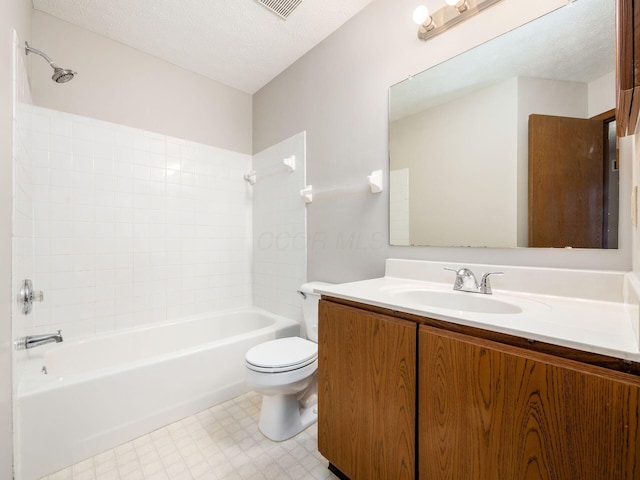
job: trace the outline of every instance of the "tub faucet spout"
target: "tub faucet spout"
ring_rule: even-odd
[[[58,330],[57,333],[39,335],[27,336],[20,339],[16,342],[16,345],[19,350],[24,349],[28,349],[43,345],[50,343],[58,343],[63,341],[63,338],[61,334],[61,330]]]

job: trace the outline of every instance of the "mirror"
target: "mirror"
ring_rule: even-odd
[[[390,244],[398,245],[497,247],[501,248],[530,247],[618,248],[618,177],[615,130],[615,3],[608,0],[578,0],[389,88],[390,206]]]

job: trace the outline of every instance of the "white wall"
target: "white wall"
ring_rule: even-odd
[[[608,74],[593,81],[588,84],[588,99],[589,107],[588,118],[596,116],[609,110],[615,108],[616,102],[615,96],[616,88],[616,80],[615,71],[613,71]]]
[[[34,288],[45,291],[45,302],[34,306],[34,313],[20,322],[17,335],[47,332],[62,329],[66,338],[82,337],[181,318],[191,315],[251,304],[251,200],[241,176],[251,167],[251,156],[163,135],[47,109],[33,107],[33,170],[35,258]],[[17,210],[23,209],[22,198],[17,196]]]
[[[388,86],[565,4],[566,0],[506,0],[426,43],[418,41],[411,15],[416,2],[408,0],[377,0],[254,95],[254,150],[259,151],[301,130],[307,130],[307,182],[320,188],[361,177],[376,169],[388,170]],[[621,250],[598,251],[579,249],[492,249],[388,247],[388,192],[379,195],[355,197],[316,205],[308,211],[308,278],[340,282],[383,275],[385,258],[393,257],[494,264],[531,265],[593,269],[629,269],[631,264],[630,230],[622,229]],[[340,237],[358,238],[348,246],[339,242]]]
[[[253,295],[254,305],[295,320],[302,321],[301,299],[297,292],[306,279],[306,209],[305,204],[299,193],[305,184],[305,133],[302,132],[254,155],[253,160],[253,168],[256,172],[258,182],[251,188],[253,197]],[[295,156],[296,170],[288,173],[283,164],[283,159]]]
[[[393,168],[410,168],[410,244],[436,246],[516,247],[517,226],[516,209],[517,106],[518,81],[514,79],[476,90],[457,99],[394,122],[390,126],[390,150],[393,156]],[[442,179],[455,179],[454,183]]]
[[[11,319],[14,294],[12,287],[12,211],[13,207],[12,182],[13,172],[12,163],[14,147],[13,136],[14,114],[13,116],[14,82],[12,73],[15,48],[13,34],[14,29],[21,41],[31,35],[31,2],[26,0],[0,2],[0,65],[4,67],[5,75],[0,76],[0,453],[0,478],[12,479],[13,434],[12,421],[12,328]]]
[[[33,12],[33,38],[29,39],[30,45],[44,52],[60,65],[79,73],[70,83],[57,84],[51,80],[52,71],[46,61],[36,55],[28,55],[32,71],[31,77],[34,101],[36,105],[142,129],[243,153],[252,153],[251,127],[252,115],[251,95],[226,86],[124,45],[38,11]]]
[[[389,203],[390,216],[389,235],[390,243],[394,245],[411,245],[410,232],[410,168],[396,169],[389,171],[389,192],[390,196]]]

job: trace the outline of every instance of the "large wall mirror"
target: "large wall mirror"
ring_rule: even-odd
[[[390,200],[390,244],[395,245],[454,246],[514,248],[525,247],[618,248],[619,175],[616,150],[615,107],[615,2],[608,0],[578,0],[389,88]]]

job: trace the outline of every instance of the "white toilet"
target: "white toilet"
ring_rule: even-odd
[[[303,314],[308,340],[298,337],[281,338],[260,344],[250,349],[246,354],[246,382],[254,390],[264,395],[259,423],[260,431],[268,438],[275,441],[281,441],[293,437],[317,421],[317,375],[318,355],[317,351],[318,331],[318,302],[321,296],[313,292],[314,288],[328,284],[321,282],[310,282],[302,285],[300,291],[303,298]]]

